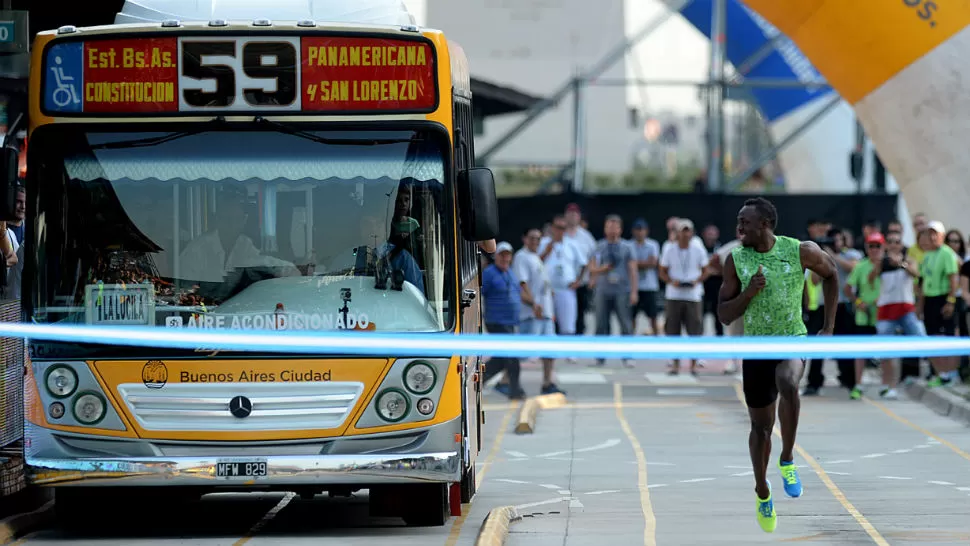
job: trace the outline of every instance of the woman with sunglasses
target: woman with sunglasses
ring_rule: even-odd
[[[970,323],[968,323],[967,313],[970,308],[970,262],[964,237],[959,230],[954,229],[947,232],[945,240],[946,244],[956,252],[961,261],[959,278],[961,287],[957,293],[957,300],[955,312],[957,316],[959,335],[970,337]],[[960,360],[960,374],[964,381],[970,380],[970,358],[963,356]]]

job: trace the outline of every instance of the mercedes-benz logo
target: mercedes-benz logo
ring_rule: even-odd
[[[252,413],[253,407],[252,403],[246,396],[236,396],[229,401],[229,410],[232,415],[237,418],[246,418]]]

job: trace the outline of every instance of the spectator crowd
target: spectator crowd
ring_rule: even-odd
[[[662,242],[650,237],[650,227],[644,219],[635,219],[630,226],[631,239],[623,239],[624,220],[616,215],[606,216],[600,241],[590,233],[578,205],[570,204],[549,223],[524,230],[518,250],[505,240],[498,244],[481,277],[486,331],[493,333],[516,333],[547,336],[587,334],[587,316],[592,314],[594,335],[605,336],[616,330],[623,335],[703,336],[708,315],[712,315],[715,335],[741,336],[741,322],[725,326],[717,320],[716,307],[722,277],[721,268],[729,253],[741,243],[735,238],[723,242],[717,226],[707,225],[697,234],[693,222],[687,218],[668,217]],[[832,256],[838,268],[840,290],[835,329],[835,335],[901,335],[970,336],[966,317],[970,306],[970,260],[964,235],[918,213],[912,221],[918,244],[905,247],[901,222],[891,221],[884,230],[878,221],[866,221],[857,248],[854,233],[821,219],[808,222],[807,237]],[[866,367],[882,368],[881,398],[895,398],[898,383],[920,376],[920,359],[895,361],[837,360],[839,383],[854,400],[862,397],[862,375]],[[487,363],[485,380],[504,374],[495,389],[514,399],[523,399],[518,358],[493,358]],[[967,357],[936,357],[929,359],[928,384],[933,387],[970,379]],[[824,316],[821,279],[806,270],[803,317],[810,332],[820,330]],[[825,382],[822,359],[809,362],[805,395],[818,395]],[[554,359],[543,359],[542,394],[563,392],[554,381]],[[679,375],[683,363],[677,359],[669,363],[669,374]],[[697,376],[705,362],[691,360],[688,372]],[[726,373],[736,372],[739,362],[729,362]],[[621,364],[631,369],[636,363],[626,359]],[[591,366],[604,367],[606,361],[598,359]]]

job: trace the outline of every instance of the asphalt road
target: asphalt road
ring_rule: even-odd
[[[775,534],[763,534],[755,520],[755,498],[747,451],[748,420],[732,376],[718,375],[718,363],[709,363],[710,377],[670,379],[663,376],[664,362],[651,362],[627,371],[612,363],[604,370],[591,370],[584,365],[560,366],[560,383],[569,393],[567,406],[542,412],[534,435],[514,435],[511,420],[515,408],[498,395],[489,393],[486,432],[488,443],[479,462],[480,493],[462,516],[439,528],[409,528],[394,518],[368,518],[365,492],[346,500],[319,496],[311,501],[284,495],[212,495],[189,505],[145,508],[144,518],[119,521],[109,515],[82,536],[45,528],[26,537],[17,544],[168,544],[218,545],[249,544],[472,545],[484,516],[494,506],[515,505],[524,517],[513,525],[507,545],[748,544],[790,542],[816,544],[970,544],[970,429],[907,399],[850,401],[841,390],[829,387],[822,397],[803,399],[796,457],[806,491],[798,500],[784,496],[776,466],[770,472],[779,520]],[[538,369],[524,371],[525,387],[534,394],[538,387]],[[772,459],[777,457],[781,439],[775,439]]]

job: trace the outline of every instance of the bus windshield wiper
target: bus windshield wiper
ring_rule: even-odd
[[[359,139],[341,138],[337,139],[324,137],[280,122],[269,120],[261,116],[257,116],[252,120],[258,124],[269,125],[280,132],[301,138],[324,144],[335,145],[374,146],[381,145],[398,144],[412,142],[422,142],[424,139],[420,137],[406,138],[379,139],[369,138]]]
[[[226,120],[223,116],[219,116],[190,130],[169,133],[161,136],[138,139],[120,141],[108,142],[100,144],[91,145],[90,149],[94,150],[101,149],[122,149],[154,146],[189,136],[198,134],[226,124]]]

